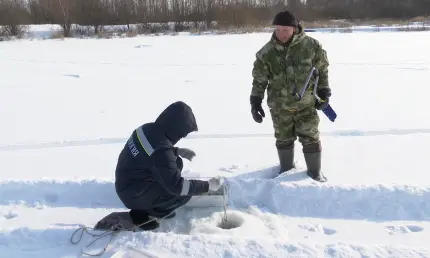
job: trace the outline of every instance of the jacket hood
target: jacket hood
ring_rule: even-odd
[[[172,143],[174,145],[182,138],[186,137],[190,133],[198,130],[196,120],[192,110],[190,106],[181,101],[173,103],[166,108],[158,117],[155,122],[165,133],[166,136]]]

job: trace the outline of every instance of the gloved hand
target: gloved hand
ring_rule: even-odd
[[[315,105],[315,108],[318,110],[324,110],[329,104],[329,99],[331,96],[331,89],[329,88],[318,88],[317,91],[318,96],[321,98],[321,102],[317,102]]]
[[[221,186],[222,186],[224,182],[224,178],[222,178],[218,176],[218,177],[211,178],[208,182],[209,184],[209,190],[210,192],[214,192],[218,191]]]
[[[329,99],[324,100],[322,99],[321,98],[321,102],[316,102],[315,107],[318,110],[324,110],[329,104]]]
[[[265,116],[265,113],[263,109],[262,108],[262,99],[256,96],[252,96],[250,97],[251,107],[251,111],[254,121],[260,124]]]
[[[326,87],[327,88],[318,88],[317,91],[318,96],[322,99],[327,99],[331,97],[331,89]]]
[[[177,148],[177,154],[182,157],[191,161],[196,155],[197,154],[193,151],[187,148]]]

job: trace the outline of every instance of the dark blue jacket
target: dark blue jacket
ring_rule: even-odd
[[[153,123],[147,123],[134,130],[124,147],[119,156],[115,174],[116,174],[115,186],[117,194],[126,207],[130,209],[146,210],[147,211],[155,207],[162,208],[162,203],[171,203],[171,199],[176,199],[187,196],[199,195],[203,193],[207,193],[209,189],[209,185],[207,181],[185,179],[181,176],[182,164],[182,160],[177,154],[177,148],[173,146],[182,138],[187,136],[190,133],[198,130],[195,118],[191,108],[183,102],[179,101],[172,104],[165,109]]]

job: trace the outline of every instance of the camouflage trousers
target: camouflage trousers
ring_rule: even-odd
[[[320,148],[320,139],[319,125],[320,119],[316,109],[312,106],[298,112],[296,111],[280,110],[270,109],[274,130],[274,135],[276,139],[276,146],[278,149],[287,148],[292,148],[297,138],[304,148],[307,146],[316,146]]]

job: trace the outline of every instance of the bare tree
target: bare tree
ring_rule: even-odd
[[[199,23],[206,24],[207,29],[215,22],[224,28],[233,27],[251,27],[269,25],[276,13],[283,10],[289,10],[294,12],[300,20],[308,21],[338,19],[375,19],[382,18],[411,19],[418,16],[428,17],[430,10],[430,0],[425,0],[0,0],[0,24],[14,26],[28,22],[37,23],[52,23],[61,25],[66,37],[71,35],[72,24],[88,25],[94,27],[95,34],[99,32],[103,25],[124,24],[130,29],[130,24],[137,23],[144,23],[147,27],[165,25],[169,22],[174,22],[176,30],[184,29],[185,24],[193,23],[197,27]],[[16,33],[16,29],[11,29],[11,33]]]
[[[94,27],[94,34],[98,34],[102,28],[103,25],[108,21],[109,17],[109,12],[107,6],[107,1],[103,0],[76,0],[76,11],[77,9],[76,19],[80,25],[89,25]]]
[[[63,29],[64,35],[66,37],[70,37],[71,35],[71,31],[73,19],[73,15],[74,9],[76,4],[74,0],[51,0],[53,16],[55,21],[60,24]]]
[[[0,34],[7,36],[22,36],[25,32],[26,28],[25,24],[29,22],[29,13],[26,4],[25,0],[0,0],[0,25],[4,25],[0,29]]]
[[[137,12],[137,5],[135,1],[133,0],[116,0],[115,4],[115,8],[119,24],[123,24],[127,25],[127,29],[130,30],[130,24],[131,24],[136,20]]]
[[[71,29],[73,20],[73,16],[75,11],[76,1],[72,0],[30,0],[31,10],[35,10],[39,13],[37,14],[42,16],[51,23],[58,24],[62,27],[64,36],[67,37],[71,36]],[[38,17],[37,15],[32,17]]]

